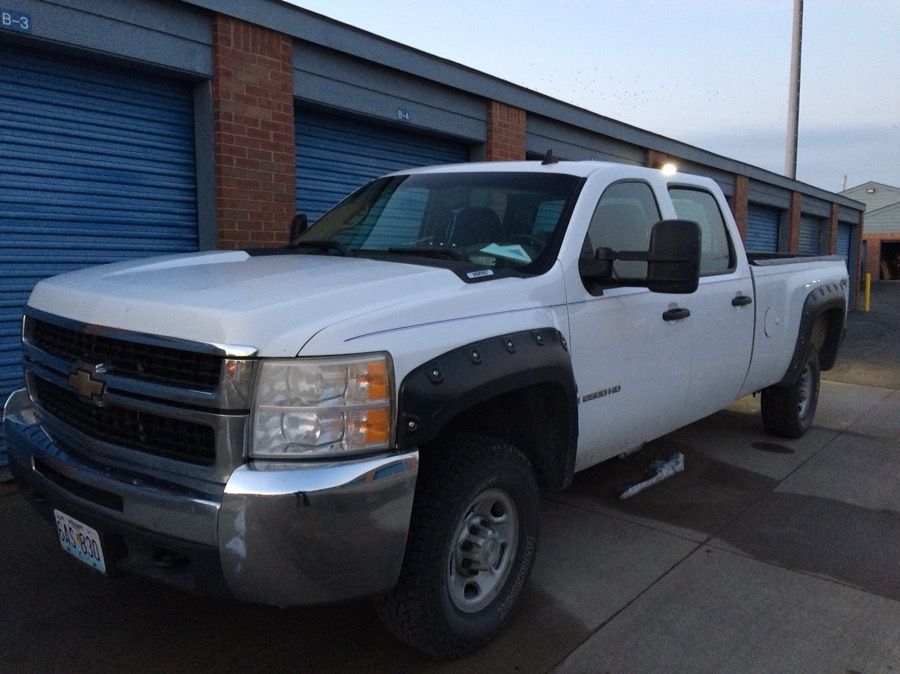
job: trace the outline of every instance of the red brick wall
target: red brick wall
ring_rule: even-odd
[[[660,169],[667,163],[671,161],[668,156],[655,150],[649,149],[647,151],[645,165],[650,168]]]
[[[487,141],[485,151],[485,160],[490,161],[524,160],[526,156],[525,143],[525,134],[526,118],[523,110],[499,102],[491,101],[488,106],[487,119]]]
[[[734,179],[734,192],[732,200],[732,212],[738,228],[742,241],[746,241],[746,232],[748,212],[748,203],[749,181],[746,176],[736,175]]]
[[[863,273],[870,272],[873,281],[881,279],[882,246],[882,242],[896,242],[900,243],[900,232],[884,233],[866,233],[863,237],[866,249],[866,268]],[[892,267],[890,273],[895,273]],[[892,260],[885,260],[890,264]]]
[[[799,253],[799,242],[801,211],[801,195],[797,192],[792,193],[789,215],[788,230],[788,253]]]
[[[828,241],[828,254],[832,255],[836,254],[837,250],[838,226],[838,220],[839,216],[838,211],[838,205],[833,203],[830,210]]]
[[[216,198],[220,248],[230,249],[285,243],[295,208],[295,153],[292,72],[292,43],[288,36],[222,15],[214,17],[213,138],[216,172]]]

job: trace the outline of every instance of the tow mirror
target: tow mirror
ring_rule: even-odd
[[[654,225],[651,234],[650,249],[648,253],[647,287],[653,292],[689,294],[694,292],[698,288],[701,245],[701,233],[699,225],[695,222],[684,220],[663,220]]]
[[[308,228],[308,218],[306,214],[302,213],[297,213],[291,220],[289,242],[292,246],[297,243],[300,237]]]
[[[701,241],[700,227],[697,223],[685,220],[664,220],[655,224],[651,231],[649,251],[616,251],[609,248],[596,248],[593,258],[583,258],[579,260],[579,272],[584,279],[602,286],[647,287],[651,292],[689,294],[698,288]],[[646,275],[641,278],[614,276],[614,264],[616,260],[646,263]]]

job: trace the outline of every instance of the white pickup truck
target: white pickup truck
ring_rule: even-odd
[[[747,256],[723,194],[710,179],[609,163],[551,161],[446,166],[393,173],[358,190],[284,248],[180,255],[86,269],[39,282],[29,299],[22,328],[26,387],[10,396],[3,413],[13,475],[39,510],[55,523],[63,549],[103,573],[138,573],[191,590],[281,606],[329,602],[380,594],[383,620],[398,637],[427,652],[448,657],[480,647],[500,630],[517,604],[538,551],[539,490],[563,490],[577,471],[630,450],[760,390],[763,425],[777,436],[798,437],[810,426],[816,408],[820,369],[832,368],[843,335],[848,301],[848,272],[839,257]]]

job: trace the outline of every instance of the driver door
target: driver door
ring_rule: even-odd
[[[690,382],[692,347],[688,318],[675,318],[683,313],[672,310],[690,307],[694,295],[656,294],[644,288],[618,287],[595,288],[575,274],[567,279],[572,359],[579,393],[579,448],[576,468],[582,468],[634,448],[679,426],[685,415],[685,401]],[[648,250],[652,226],[662,218],[656,197],[650,184],[640,181],[615,182],[604,190],[595,208],[584,244],[584,254],[592,256],[598,246],[617,250]],[[639,277],[646,274],[646,262],[618,261],[614,261],[614,277]]]

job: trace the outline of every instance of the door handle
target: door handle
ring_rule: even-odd
[[[664,321],[682,320],[690,316],[690,311],[686,308],[677,307],[666,311],[661,315]]]
[[[732,306],[738,307],[748,305],[752,303],[752,298],[745,295],[741,294],[733,298],[731,302]]]

